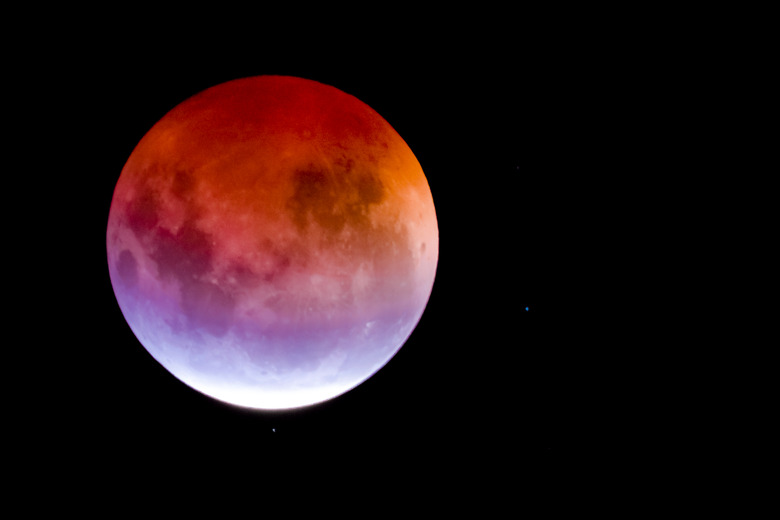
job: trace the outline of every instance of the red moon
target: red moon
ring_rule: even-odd
[[[406,341],[422,316],[431,293],[438,260],[438,225],[430,189],[420,164],[404,140],[379,114],[355,97],[315,81],[283,76],[258,76],[231,81],[210,88],[177,105],[144,135],[124,166],[114,192],[107,227],[107,255],[110,278],[120,309],[136,337],[155,359],[182,382],[211,397],[235,405],[259,409],[287,409],[323,402],[356,387],[384,366]]]

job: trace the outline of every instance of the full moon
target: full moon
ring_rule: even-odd
[[[404,140],[378,113],[353,96],[315,81],[283,76],[259,76],[230,81],[207,89],[176,106],[149,130],[128,158],[114,190],[106,233],[109,276],[121,311],[137,339],[157,361],[184,384],[219,401],[257,409],[288,409],[319,403],[349,391],[381,369],[405,343],[422,316],[431,293],[438,260],[438,225],[430,189],[420,164]]]

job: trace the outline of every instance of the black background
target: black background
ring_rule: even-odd
[[[398,507],[407,516],[472,515],[480,518],[534,511],[617,509],[660,509],[700,488],[708,492],[690,499],[696,508],[735,496],[725,485],[744,478],[757,494],[767,486],[745,478],[765,473],[744,467],[733,470],[723,460],[766,461],[766,397],[772,395],[766,339],[751,332],[770,322],[769,307],[746,290],[768,291],[759,261],[772,256],[750,248],[769,243],[758,224],[769,221],[761,150],[769,150],[765,100],[767,31],[760,29],[760,15],[723,9],[632,6],[528,6],[367,4],[338,7],[264,3],[237,7],[208,3],[173,12],[134,3],[78,8],[68,4],[8,9],[2,59],[6,277],[2,423],[7,496],[27,508],[100,509],[101,518],[134,508],[163,515],[162,502],[191,510],[217,498],[221,518],[233,504],[259,517],[279,508],[290,517],[311,506],[321,516],[357,509],[363,518]],[[231,79],[262,74],[285,74],[317,80],[357,96],[389,121],[416,154],[429,181],[439,221],[440,245],[438,271],[429,306],[406,346],[376,375],[347,394],[316,406],[288,412],[253,412],[217,402],[183,385],[152,359],[135,339],[116,304],[106,266],[105,233],[112,193],[122,168],[138,141],[166,112],[198,91]]]
[[[531,479],[549,478],[584,455],[614,454],[616,446],[637,441],[647,425],[636,422],[637,397],[630,382],[644,374],[635,354],[625,354],[626,304],[613,291],[626,259],[636,252],[621,247],[622,227],[603,235],[621,214],[603,200],[630,205],[629,189],[615,175],[626,165],[635,139],[626,121],[646,111],[651,100],[636,98],[633,86],[644,79],[629,66],[639,50],[619,48],[620,35],[606,38],[570,17],[555,16],[506,20],[501,25],[430,35],[418,27],[397,26],[343,38],[308,33],[286,40],[280,34],[230,39],[230,30],[167,36],[165,28],[105,28],[51,47],[35,74],[20,77],[19,88],[38,97],[42,111],[33,130],[45,144],[45,194],[35,201],[34,224],[47,227],[48,241],[35,256],[49,325],[34,333],[48,353],[33,391],[35,428],[29,439],[60,467],[89,467],[99,474],[114,475],[136,468],[165,472],[184,468],[243,467],[275,472],[283,461],[295,460],[306,468],[311,453],[332,458],[345,468],[399,468],[421,480],[432,474],[449,482],[471,481],[488,469],[513,468]],[[125,322],[113,294],[106,265],[105,230],[113,189],[123,166],[138,141],[168,110],[203,89],[236,78],[264,74],[295,75],[333,85],[370,105],[400,133],[420,161],[432,191],[439,224],[440,248],[436,282],[425,314],[405,346],[378,374],[345,395],[315,406],[284,412],[258,412],[226,405],[195,392],[166,372],[140,345]]]

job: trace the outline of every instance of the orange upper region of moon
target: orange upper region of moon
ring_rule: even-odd
[[[195,389],[225,402],[257,408],[288,408],[315,403],[343,393],[368,378],[397,352],[419,321],[431,293],[438,257],[438,229],[432,197],[420,164],[399,134],[378,114],[356,98],[330,86],[294,77],[260,76],[231,81],[203,91],[172,109],[144,136],[127,161],[115,189],[107,229],[108,268],[115,294],[126,320],[144,347],[175,376]]]

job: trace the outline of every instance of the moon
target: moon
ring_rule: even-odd
[[[121,312],[140,343],[170,373],[190,387],[217,400],[244,407],[271,410],[307,406],[339,396],[370,378],[398,352],[418,323],[430,298],[438,260],[438,225],[430,187],[418,161],[402,137],[374,110],[353,96],[320,82],[285,76],[256,76],[222,83],[185,100],[157,122],[139,142],[123,168],[113,193],[106,234],[109,277]]]

